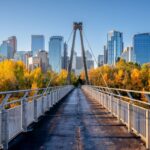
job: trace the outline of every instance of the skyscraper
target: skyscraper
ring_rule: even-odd
[[[43,35],[32,35],[31,38],[31,49],[33,56],[37,56],[38,52],[41,50],[45,50],[45,40]]]
[[[13,53],[13,57],[15,53],[16,53],[17,49],[17,41],[16,36],[12,36],[8,38],[8,42],[12,48]]]
[[[98,55],[98,67],[102,66],[104,63],[104,55]]]
[[[40,50],[38,54],[38,56],[41,60],[41,66],[42,72],[46,72],[49,66],[48,53],[44,50]]]
[[[133,48],[135,56],[135,61],[140,64],[146,63],[150,62],[150,33],[140,33],[142,34],[138,34],[134,35],[133,40]]]
[[[107,47],[108,46],[104,45],[104,64],[107,64],[108,60],[108,52]]]
[[[53,36],[50,38],[49,45],[49,63],[51,66],[52,70],[59,73],[61,70],[62,65],[61,64],[61,60],[63,59],[61,59],[63,52],[63,37],[61,36]]]
[[[0,47],[0,57],[3,59],[13,59],[13,49],[9,42],[6,40],[5,42],[4,40]]]
[[[108,64],[113,65],[115,65],[116,62],[121,55],[121,54],[123,50],[123,33],[122,33],[118,31],[112,30],[114,31],[110,31],[107,36],[107,42],[108,58]]]
[[[64,46],[62,60],[62,69],[68,70],[66,69],[68,69],[68,49],[67,51],[68,46],[67,48],[67,43],[65,41]]]

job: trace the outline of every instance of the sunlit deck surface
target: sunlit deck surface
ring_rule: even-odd
[[[10,149],[14,150],[18,149],[25,150],[40,150],[38,149],[45,150],[104,150],[122,150],[120,149],[127,150],[142,150],[146,149],[141,139],[133,134],[129,133],[125,125],[120,122],[105,109],[94,100],[90,97],[86,97],[80,88],[77,88],[70,93],[67,97],[53,109],[46,113],[39,123],[35,124],[30,132],[25,133],[18,137],[10,143]]]

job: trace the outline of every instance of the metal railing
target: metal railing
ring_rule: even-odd
[[[137,97],[140,97],[140,94],[144,94],[147,98],[149,101],[150,92],[137,91],[120,89],[114,88],[103,87],[93,86],[83,86],[82,88],[84,91],[95,99],[104,107],[115,116],[119,119],[118,120],[125,124],[127,127],[129,132],[132,132],[137,135],[141,137],[141,138],[146,144],[146,148],[150,149],[150,103],[146,102],[143,102],[137,99]]]
[[[38,118],[41,116],[58,102],[65,96],[73,89],[73,86],[69,85],[67,86],[62,86],[45,88],[29,90],[10,91],[4,92],[0,92],[0,102],[1,100],[0,107],[0,148],[7,149],[8,147],[8,143],[19,134],[22,132],[27,132],[28,130],[29,125],[30,125],[34,122],[38,122]]]

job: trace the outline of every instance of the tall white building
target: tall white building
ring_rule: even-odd
[[[125,61],[126,59],[126,62],[134,62],[135,61],[134,58],[134,54],[133,47],[130,46],[130,47],[125,48],[121,56],[121,59],[122,57]]]

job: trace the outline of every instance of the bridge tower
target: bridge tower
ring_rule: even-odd
[[[86,84],[89,84],[89,80],[88,75],[86,61],[85,52],[83,38],[83,34],[82,30],[83,30],[82,22],[76,23],[78,22],[74,22],[73,25],[73,39],[72,43],[71,52],[70,60],[68,68],[68,72],[67,81],[69,85],[71,82],[71,75],[72,65],[74,50],[75,45],[76,31],[79,30],[80,35],[81,47],[82,51],[82,55],[84,67],[85,74],[86,80]]]

